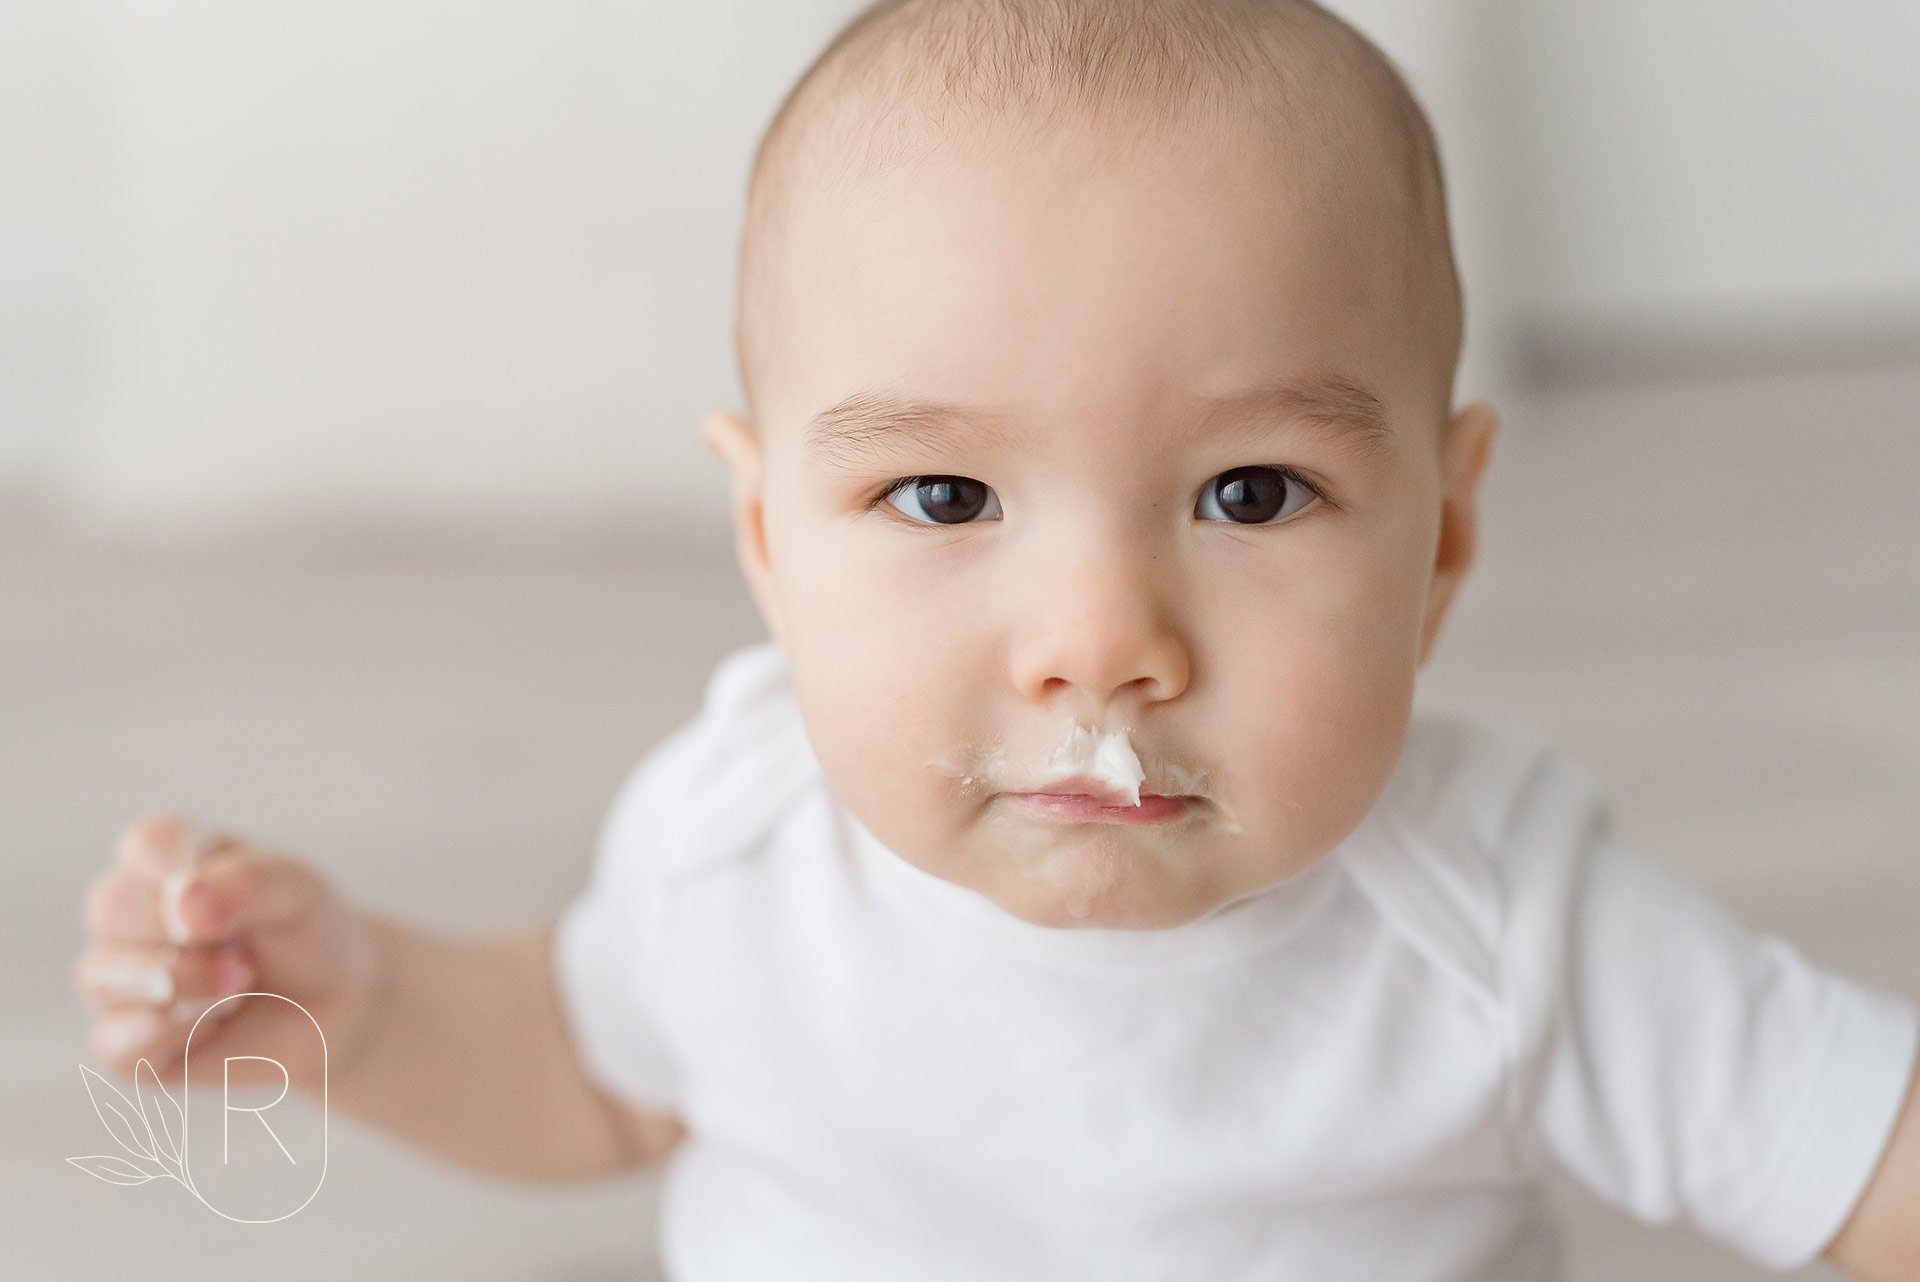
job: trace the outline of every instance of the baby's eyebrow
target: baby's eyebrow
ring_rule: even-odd
[[[1395,440],[1382,401],[1363,384],[1339,374],[1311,374],[1261,383],[1224,396],[1202,400],[1191,433],[1248,445],[1283,424],[1303,426],[1342,441],[1359,457],[1380,459],[1391,452]],[[803,449],[826,467],[856,472],[897,443],[937,448],[975,437],[1003,446],[1017,436],[1008,415],[991,409],[905,396],[879,388],[855,392],[809,419],[803,434]]]

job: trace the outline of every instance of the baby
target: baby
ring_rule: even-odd
[[[330,1104],[463,1166],[537,1180],[597,1176],[666,1161],[661,1249],[676,1280],[1086,1279],[1543,1280],[1561,1273],[1540,1177],[1555,1162],[1641,1220],[1686,1223],[1769,1267],[1826,1258],[1861,1279],[1920,1279],[1920,1106],[1912,1102],[1915,1005],[1814,967],[1618,837],[1599,781],[1527,730],[1413,708],[1415,680],[1474,555],[1476,493],[1496,424],[1484,406],[1452,407],[1462,316],[1435,146],[1420,108],[1378,50],[1307,0],[888,0],[854,19],[795,87],[761,144],[749,193],[737,319],[746,413],[711,415],[701,433],[728,469],[739,560],[772,639],[723,658],[697,715],[639,762],[606,819],[590,885],[548,929],[450,939],[353,907],[307,864],[229,835],[190,841],[173,815],[132,824],[91,896],[78,982],[98,1012],[94,1051],[121,1074],[145,1056],[178,1083],[190,1018],[226,992],[282,992],[311,1010],[331,1044]],[[283,1003],[252,999],[193,1039],[195,1079],[231,1052],[276,1058],[317,1095],[310,1029]]]

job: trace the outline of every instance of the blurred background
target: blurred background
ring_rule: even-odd
[[[856,5],[835,0],[265,5],[11,0],[0,11],[0,968],[0,1275],[37,1278],[450,1278],[550,1282],[654,1276],[652,1180],[543,1191],[466,1177],[335,1119],[327,1187],[303,1213],[269,1227],[219,1221],[170,1184],[109,1188],[60,1160],[100,1148],[80,1077],[87,1021],[70,987],[84,889],[133,815],[177,807],[310,856],[362,902],[454,930],[549,918],[582,883],[603,809],[631,763],[693,709],[714,660],[760,633],[727,549],[722,476],[694,435],[706,407],[742,403],[730,355],[734,261],[750,148],[788,85]],[[1480,563],[1422,680],[1421,699],[1547,730],[1614,785],[1624,829],[1822,964],[1920,996],[1920,499],[1920,8],[1887,0],[1615,0],[1352,0],[1334,4],[1400,61],[1440,128],[1466,281],[1470,332],[1462,395],[1493,398],[1506,420],[1486,484]],[[1577,1279],[1770,1277],[1685,1232],[1642,1226],[1562,1185]]]

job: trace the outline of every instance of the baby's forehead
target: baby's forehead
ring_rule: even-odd
[[[889,196],[933,156],[973,156],[991,168],[995,158],[1081,147],[1151,167],[1154,157],[1213,153],[1224,168],[1273,173],[1295,188],[1319,188],[1321,203],[1350,210],[1346,234],[1396,239],[1419,312],[1428,313],[1449,379],[1458,348],[1459,306],[1436,153],[1422,113],[1387,60],[1358,34],[1311,3],[1248,4],[1231,0],[903,0],[869,9],[830,45],[788,96],[756,155],[742,246],[736,340],[751,411],[767,354],[807,307],[789,268],[821,253],[798,234],[827,220],[835,236],[856,235],[860,219],[887,217]]]
[[[1186,379],[1213,390],[1251,374],[1329,367],[1364,376],[1379,365],[1432,388],[1431,359],[1402,357],[1437,343],[1402,302],[1404,224],[1389,210],[1347,194],[1330,166],[1319,177],[1293,165],[1277,176],[1235,162],[1249,144],[1211,137],[1118,156],[1025,155],[1010,141],[984,156],[967,147],[923,156],[912,167],[815,192],[790,215],[770,309],[787,320],[763,357],[767,417],[790,421],[861,385],[898,385],[964,394],[978,387],[1045,418],[1123,391],[1123,382]]]

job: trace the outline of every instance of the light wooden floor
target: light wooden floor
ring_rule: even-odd
[[[710,663],[758,630],[716,530],[667,536],[638,529],[422,536],[372,530],[287,532],[199,548],[99,544],[18,512],[0,524],[0,872],[8,910],[0,937],[6,1053],[0,1073],[0,1276],[27,1278],[361,1279],[571,1282],[650,1275],[652,1185],[645,1179],[586,1191],[536,1192],[470,1179],[336,1123],[327,1185],[305,1212],[270,1227],[220,1221],[167,1182],[120,1189],[88,1179],[61,1159],[99,1150],[99,1126],[81,1090],[84,1015],[68,988],[83,892],[120,824],[149,807],[185,807],[312,856],[363,901],[447,927],[482,927],[552,914],[580,882],[603,805],[635,757],[692,711]],[[1559,391],[1511,414],[1488,480],[1482,562],[1423,681],[1423,700],[1525,721],[1551,732],[1614,785],[1625,830],[1701,879],[1749,922],[1790,935],[1813,958],[1906,993],[1920,995],[1920,367]],[[1577,1282],[1649,1277],[1719,1282],[1770,1277],[1681,1232],[1642,1229],[1566,1186],[1557,1189],[1573,1230]]]

